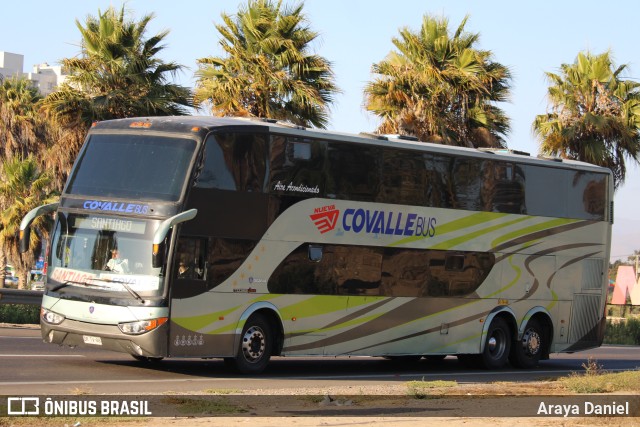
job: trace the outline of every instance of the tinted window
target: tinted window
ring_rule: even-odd
[[[378,198],[380,179],[380,149],[376,147],[370,147],[363,144],[342,144],[330,143],[328,156],[330,164],[328,169],[330,175],[334,181],[335,186],[332,194],[326,196],[331,197],[361,201],[373,201]]]
[[[567,206],[568,204],[567,196],[569,171],[555,168],[525,165],[526,181],[525,201],[527,208],[527,214],[532,215],[554,217],[568,217],[568,212]]]
[[[267,144],[265,135],[227,133],[213,135],[207,138],[202,166],[196,184],[197,188],[203,188],[252,192],[260,192],[264,191],[267,166]]]
[[[207,249],[206,275],[207,285],[209,289],[214,288],[229,278],[240,266],[254,249],[257,242],[246,240],[234,239],[212,238],[209,242]],[[241,287],[249,284],[248,280],[246,283],[236,284]]]
[[[495,256],[489,253],[387,248],[332,245],[322,245],[322,256],[313,260],[309,259],[309,245],[302,245],[285,259],[274,272],[268,282],[269,291],[273,293],[296,294],[354,295],[410,297],[429,296],[466,296],[472,294],[484,281],[495,263]],[[313,249],[317,252],[320,246],[316,245]]]
[[[494,212],[499,212],[521,214],[526,213],[524,190],[524,184],[522,170],[513,163],[484,161],[482,169],[482,186],[481,190],[482,210]]]
[[[483,182],[483,160],[460,157],[454,160],[451,178],[454,188],[453,207],[458,209],[471,210],[482,210],[480,194]]]
[[[68,193],[105,198],[110,197],[117,197],[147,200],[177,201],[181,196],[190,163],[196,144],[195,140],[157,136],[117,134],[113,135],[95,134],[90,137],[66,190]]]
[[[597,220],[604,220],[606,207],[606,196],[608,188],[607,179],[607,175],[587,172],[575,172],[569,183],[569,217],[576,218],[581,218]]]
[[[270,166],[271,174],[269,188],[272,193],[291,196],[306,197],[315,197],[322,196],[332,192],[332,186],[328,180],[329,175],[325,169],[327,165],[326,159],[327,143],[323,141],[277,136],[273,136],[271,143]]]
[[[498,157],[488,159],[446,155],[362,144],[316,140],[299,136],[271,135],[269,145],[263,135],[235,134],[222,134],[208,140],[206,152],[197,185],[200,188],[255,192],[267,189],[270,195],[269,217],[271,221],[302,198],[319,197],[468,210],[585,219],[604,220],[608,187],[606,174],[580,172],[546,166],[520,164]]]
[[[425,159],[427,177],[426,186],[427,198],[431,207],[448,208],[452,207],[454,196],[452,189],[451,176],[453,164],[453,158],[441,155],[427,155]]]
[[[426,154],[402,150],[397,150],[383,149],[382,177],[380,183],[380,190],[378,201],[386,203],[392,203],[410,205],[426,206],[428,204],[427,193],[425,186],[427,172],[425,162]]]

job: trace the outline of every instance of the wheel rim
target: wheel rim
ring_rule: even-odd
[[[524,352],[528,357],[532,357],[538,354],[540,350],[541,346],[541,338],[539,333],[534,329],[528,329],[523,335],[522,341],[522,345]]]
[[[506,346],[506,337],[505,332],[499,329],[495,329],[492,333],[487,342],[488,351],[492,359],[497,360],[501,358],[505,354]]]
[[[244,333],[242,344],[242,352],[246,361],[253,363],[261,359],[265,353],[266,345],[266,338],[262,329],[256,326],[252,326]]]

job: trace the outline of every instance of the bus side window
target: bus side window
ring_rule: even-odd
[[[178,280],[206,280],[205,251],[205,239],[201,238],[185,237],[180,237],[177,244],[176,257],[176,267]]]
[[[324,195],[329,192],[327,178],[325,171],[327,145],[326,141],[286,137],[273,134],[271,138],[270,163],[269,190],[273,194],[301,197],[316,197]]]
[[[199,188],[226,190],[245,192],[263,192],[266,181],[267,149],[268,144],[263,135],[235,133],[221,133],[209,137],[206,142],[205,152],[200,171],[195,185]]]

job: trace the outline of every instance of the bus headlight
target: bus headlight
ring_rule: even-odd
[[[44,308],[41,308],[41,319],[45,322],[49,324],[59,325],[61,322],[65,320],[65,317],[54,312],[48,310]]]
[[[126,334],[133,335],[137,335],[145,333],[155,329],[165,323],[168,319],[166,316],[161,318],[153,319],[133,322],[123,323],[118,324],[119,329]]]

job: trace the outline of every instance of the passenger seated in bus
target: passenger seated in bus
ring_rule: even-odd
[[[183,279],[194,279],[198,278],[198,276],[194,269],[183,260],[182,259],[179,263],[178,272],[178,278]]]
[[[108,271],[112,271],[116,273],[128,273],[128,259],[124,259],[119,257],[119,252],[116,248],[111,250],[112,257],[105,266],[104,270]]]

